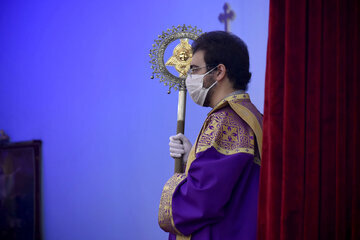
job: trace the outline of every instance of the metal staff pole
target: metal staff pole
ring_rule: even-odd
[[[184,84],[183,83],[179,90],[178,101],[177,121],[177,134],[180,133],[184,134],[185,126],[185,121],[186,101],[186,88]],[[183,166],[183,162],[182,158],[174,158],[175,160],[174,172],[177,173],[183,173],[184,171]]]

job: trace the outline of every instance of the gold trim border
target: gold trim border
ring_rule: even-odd
[[[262,139],[263,137],[262,128],[259,122],[256,117],[249,109],[242,105],[236,104],[232,103],[234,102],[229,101],[229,104],[232,109],[249,125],[254,132],[256,137],[259,150],[260,158],[261,160],[262,150]]]
[[[185,174],[176,173],[167,181],[163,189],[162,193],[159,207],[158,222],[160,226],[164,231],[169,232],[176,234],[182,235],[182,234],[175,226],[172,213],[172,198],[175,191],[178,185],[186,178]]]

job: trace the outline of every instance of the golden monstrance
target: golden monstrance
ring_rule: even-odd
[[[162,32],[155,41],[149,55],[151,59],[150,61],[153,72],[151,78],[158,78],[164,85],[169,87],[168,92],[169,94],[172,89],[179,90],[177,119],[177,133],[184,133],[185,123],[186,95],[185,79],[189,70],[192,57],[192,51],[191,46],[189,43],[189,39],[196,40],[202,31],[196,27],[188,26],[185,25],[181,26],[180,25],[176,27],[174,25],[172,28]],[[168,46],[176,40],[180,40],[180,43],[174,48],[172,56],[165,63],[164,58],[164,54]],[[181,158],[175,158],[175,173],[183,173],[183,167]],[[166,66],[173,66],[180,75],[176,76],[169,72]]]

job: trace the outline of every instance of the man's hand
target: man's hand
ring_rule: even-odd
[[[186,163],[188,158],[189,153],[192,147],[192,146],[191,142],[182,134],[180,133],[178,134],[170,137],[170,140],[169,144],[170,148],[170,156],[174,158],[180,158],[182,157],[183,162]]]

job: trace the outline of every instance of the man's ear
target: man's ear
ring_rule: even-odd
[[[217,67],[216,73],[214,74],[216,74],[215,77],[216,81],[222,81],[224,78],[225,80],[225,78],[227,74],[227,70],[224,64],[219,64]]]

